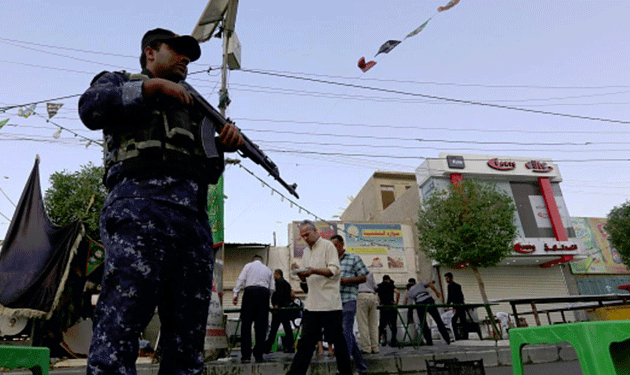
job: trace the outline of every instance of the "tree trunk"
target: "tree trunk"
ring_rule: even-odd
[[[498,331],[497,332],[496,322],[490,308],[486,292],[484,283],[476,266],[471,266],[473,273],[477,279],[483,303],[486,304],[486,310],[487,314],[492,326],[493,332],[495,338],[497,337],[502,338]]]

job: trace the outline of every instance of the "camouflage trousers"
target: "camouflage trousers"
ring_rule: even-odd
[[[162,357],[159,375],[177,375],[200,374],[204,370],[203,348],[212,283],[213,255],[211,230],[206,215],[177,205],[139,198],[122,198],[113,202],[102,211],[100,222],[101,235],[106,251],[105,266],[101,292],[94,315],[95,322],[88,361],[87,375],[116,374],[136,375],[135,362],[138,356],[139,336],[152,317],[157,306],[161,324],[160,345],[162,349]]]

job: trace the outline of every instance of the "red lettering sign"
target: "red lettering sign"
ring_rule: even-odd
[[[519,253],[524,254],[528,254],[532,253],[536,251],[536,249],[535,245],[526,245],[518,243],[517,242],[514,246],[514,250]]]
[[[578,248],[577,244],[573,244],[569,245],[561,244],[559,247],[557,243],[552,246],[545,243],[544,246],[544,250],[547,251],[576,251]]]
[[[514,170],[516,168],[516,164],[514,161],[502,160],[497,159],[499,158],[495,158],[488,161],[488,166],[492,168],[497,170],[504,171]]]
[[[537,160],[532,160],[524,164],[526,168],[538,173],[545,173],[549,172],[554,169],[553,168],[553,167],[544,162],[536,161]]]

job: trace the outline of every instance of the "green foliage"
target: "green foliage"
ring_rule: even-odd
[[[607,222],[605,229],[609,234],[611,243],[621,256],[622,261],[626,266],[630,267],[630,201],[626,201],[626,202],[613,208],[609,213],[607,217]]]
[[[62,226],[78,219],[82,220],[85,226],[87,235],[100,243],[99,220],[100,213],[107,192],[102,182],[104,171],[103,166],[95,166],[90,162],[88,165],[83,165],[79,171],[73,172],[63,171],[53,173],[50,178],[51,187],[45,191],[44,201],[47,212],[52,222],[57,225]]]
[[[495,266],[504,258],[512,253],[517,231],[513,221],[516,208],[512,198],[492,185],[486,184],[473,180],[466,180],[458,185],[451,185],[448,190],[434,192],[423,204],[417,225],[419,233],[419,246],[427,255],[447,267],[453,267],[466,263],[473,267],[484,267]]]

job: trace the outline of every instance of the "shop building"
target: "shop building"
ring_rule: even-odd
[[[497,266],[480,270],[489,299],[499,299],[523,296],[550,296],[580,294],[568,263],[586,257],[585,250],[573,227],[560,187],[562,179],[558,165],[548,159],[443,153],[436,158],[427,159],[417,168],[414,181],[409,181],[410,173],[376,172],[341,216],[344,221],[352,220],[370,222],[402,222],[410,225],[416,232],[415,224],[422,200],[434,192],[466,179],[474,179],[492,183],[515,200],[517,208],[515,218],[518,234],[513,253]],[[470,268],[446,269],[428,259],[418,248],[415,232],[414,249],[416,253],[416,273],[419,280],[434,280],[445,290],[443,274],[449,271],[453,273],[455,281],[462,285],[466,301],[470,303],[482,302],[477,281]],[[493,312],[511,312],[509,304],[501,304],[493,308]],[[401,188],[408,180],[410,188]],[[533,319],[528,318],[528,324],[534,324]],[[393,185],[393,202],[391,195]],[[571,313],[569,319],[575,318]]]

